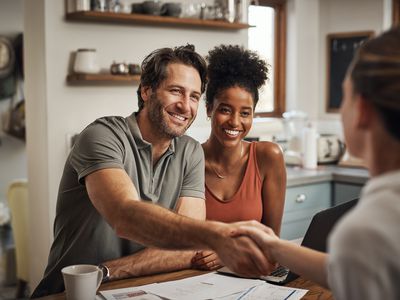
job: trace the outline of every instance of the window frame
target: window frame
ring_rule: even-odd
[[[392,26],[399,26],[400,24],[400,0],[392,0]]]
[[[275,22],[274,65],[274,109],[270,112],[259,112],[255,113],[255,117],[282,117],[282,113],[285,111],[286,105],[285,101],[286,93],[286,20],[287,16],[286,7],[286,0],[259,0],[257,1],[251,1],[251,5],[267,6],[273,8],[275,12]]]

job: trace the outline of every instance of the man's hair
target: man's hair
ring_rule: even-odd
[[[215,97],[223,91],[229,88],[237,86],[242,88],[251,94],[254,102],[254,109],[259,99],[258,89],[262,87],[268,78],[268,65],[265,61],[261,59],[257,53],[236,45],[220,45],[209,51],[207,58],[209,63],[208,68],[208,77],[209,81],[206,93],[206,104],[208,108],[212,107]]]
[[[366,100],[372,102],[378,111],[386,129],[391,135],[400,141],[400,43],[400,27],[395,27],[374,38],[367,41],[361,46],[354,59],[350,68],[350,75],[353,82],[354,92],[361,94]]]
[[[141,77],[140,84],[137,91],[139,111],[144,107],[144,102],[141,96],[141,87],[150,87],[154,92],[167,77],[167,66],[172,63],[178,63],[193,67],[198,71],[201,81],[201,93],[204,92],[207,81],[206,63],[203,57],[196,52],[194,45],[188,44],[187,45],[173,48],[163,48],[155,50],[146,57],[142,63],[141,68]]]

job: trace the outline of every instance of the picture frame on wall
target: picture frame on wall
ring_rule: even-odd
[[[336,113],[339,111],[342,99],[342,83],[345,77],[347,69],[357,50],[362,43],[369,38],[374,35],[374,31],[359,31],[361,32],[333,33],[327,35],[327,77],[326,75],[327,82],[326,111],[329,113]]]

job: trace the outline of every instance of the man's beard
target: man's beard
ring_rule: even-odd
[[[182,136],[194,121],[194,116],[190,121],[187,126],[183,127],[174,126],[170,126],[168,120],[169,117],[167,112],[166,112],[161,104],[161,102],[154,93],[150,96],[149,107],[149,120],[153,125],[157,132],[162,136],[172,139],[176,137]]]

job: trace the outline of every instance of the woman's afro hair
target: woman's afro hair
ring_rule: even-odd
[[[209,51],[207,58],[208,62],[208,79],[209,81],[206,93],[206,103],[207,107],[211,107],[215,97],[219,93],[228,88],[238,86],[243,88],[252,94],[254,102],[254,108],[258,101],[258,89],[263,86],[268,77],[269,65],[263,60],[262,60],[256,52],[248,50],[236,45],[220,45]]]

